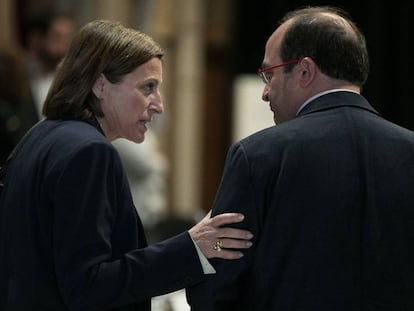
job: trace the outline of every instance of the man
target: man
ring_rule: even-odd
[[[414,310],[414,133],[383,119],[359,93],[368,75],[369,63],[364,37],[352,21],[341,11],[326,7],[310,7],[289,13],[267,42],[263,64],[259,72],[265,83],[263,99],[269,103],[277,126],[261,131],[234,144],[230,150],[214,206],[213,215],[231,211],[244,213],[247,219],[244,224],[254,235],[253,246],[239,262],[211,261],[218,274],[209,276],[208,280],[188,290],[188,300],[194,311],[240,310],[269,311],[273,310],[294,311]],[[221,241],[217,241],[216,250],[221,251]]]
[[[38,118],[41,118],[42,107],[55,73],[56,67],[64,56],[68,49],[75,31],[75,23],[72,17],[65,13],[50,11],[44,11],[32,16],[28,21],[26,27],[26,32],[25,45],[28,54],[27,58],[27,62],[30,79],[31,87],[36,107],[38,114]]]

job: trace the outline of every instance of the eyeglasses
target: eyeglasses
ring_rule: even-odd
[[[298,63],[304,58],[300,58],[292,60],[280,64],[264,68],[260,68],[257,73],[258,73],[264,83],[267,84],[269,83],[271,79],[273,74],[270,70],[289,65]]]

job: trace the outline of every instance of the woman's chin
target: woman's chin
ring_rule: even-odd
[[[123,136],[123,138],[127,140],[138,144],[144,142],[145,138],[145,133],[134,133],[131,135]]]
[[[144,142],[145,138],[145,135],[143,135],[139,137],[135,137],[132,141],[135,143],[139,144],[143,142]]]

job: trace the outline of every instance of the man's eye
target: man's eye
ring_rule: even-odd
[[[272,72],[265,72],[266,77],[267,81],[270,81],[272,77]]]

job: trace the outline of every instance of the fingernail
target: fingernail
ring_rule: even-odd
[[[251,247],[253,244],[253,243],[249,241],[247,242],[246,243],[247,247]]]
[[[249,239],[253,238],[253,234],[252,233],[248,233],[247,236],[248,240]]]
[[[238,215],[239,220],[243,220],[245,218],[243,214],[239,214],[239,217]]]
[[[243,257],[245,255],[243,253],[239,253],[239,258]]]

